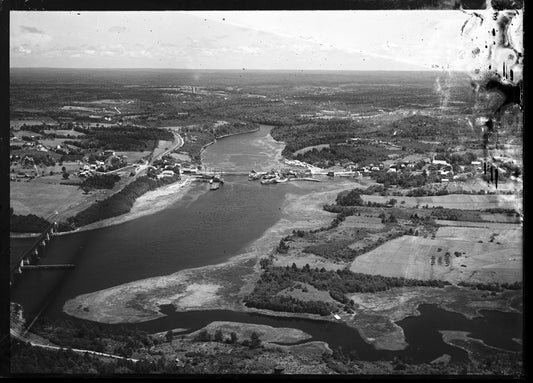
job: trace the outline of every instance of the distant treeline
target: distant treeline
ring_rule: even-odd
[[[147,176],[140,177],[125,187],[119,192],[102,201],[96,203],[72,217],[69,217],[66,222],[59,223],[58,231],[64,231],[73,230],[78,227],[84,226],[97,221],[121,215],[130,211],[136,199],[147,192],[155,189],[161,186],[175,182],[179,180],[179,174],[172,177],[167,177],[155,180]]]

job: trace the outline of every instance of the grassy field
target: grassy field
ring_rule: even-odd
[[[10,127],[15,128],[13,129],[18,129],[24,125],[25,123],[27,126],[36,125],[40,125],[44,123],[51,125],[57,125],[56,121],[50,118],[45,117],[40,119],[16,120],[11,120],[10,123]]]
[[[392,198],[397,199],[397,206],[410,207],[414,207],[418,205],[420,207],[428,205],[429,208],[441,206],[447,208],[474,210],[497,208],[516,209],[522,207],[522,199],[514,195],[480,195],[458,194],[449,194],[451,195],[419,197],[413,197],[362,195],[362,199],[366,202],[386,203]]]
[[[56,211],[61,212],[67,210],[70,205],[86,198],[81,190],[76,186],[51,184],[36,182],[10,182],[10,203],[15,213],[23,215],[32,214],[46,218],[53,215]]]
[[[73,130],[44,130],[45,133],[50,134],[58,134],[67,136],[69,135],[78,137],[79,136],[83,136],[86,134],[84,133]]]
[[[43,139],[39,140],[40,143],[48,147],[55,147],[58,145],[62,145],[63,143],[66,139],[62,138],[55,138],[53,139]]]
[[[16,132],[16,136],[19,137],[32,137],[30,136],[39,137],[43,135],[41,134],[36,132],[30,131],[20,130]]]
[[[173,145],[173,141],[171,141],[159,140],[158,144],[153,153],[154,158],[155,158],[166,151],[167,150]]]
[[[446,280],[455,283],[462,281],[476,283],[513,282],[522,280],[522,232],[519,226],[506,229],[456,226],[447,226],[438,229],[435,239],[431,239],[414,236],[404,236],[390,241],[367,253],[357,257],[350,267],[350,271],[385,276],[412,278],[421,280],[432,279]]]
[[[311,285],[305,283],[301,283],[299,287],[288,288],[281,291],[276,295],[284,296],[288,296],[303,301],[320,301],[332,304],[334,307],[337,303],[330,295],[327,291],[319,290]]]
[[[150,155],[150,151],[117,151],[114,153],[118,156],[120,155],[124,155],[128,158],[126,159],[128,163],[135,163],[139,160]]]

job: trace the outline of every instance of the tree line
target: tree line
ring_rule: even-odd
[[[66,231],[73,230],[78,227],[84,226],[94,222],[124,214],[130,211],[136,199],[147,192],[168,184],[175,182],[179,180],[179,175],[157,179],[153,179],[147,176],[143,176],[138,178],[134,181],[127,185],[120,191],[107,198],[92,205],[72,217],[67,218],[66,222],[60,222],[58,226],[58,231]]]

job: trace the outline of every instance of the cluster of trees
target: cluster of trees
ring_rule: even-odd
[[[333,259],[339,261],[348,262],[353,261],[358,254],[358,252],[347,246],[355,241],[353,240],[345,240],[336,242],[315,244],[305,247],[303,250],[304,253],[312,253],[320,256],[327,259]]]
[[[445,188],[439,188],[439,189],[435,191],[431,189],[427,188],[420,187],[409,190],[406,194],[406,196],[413,197],[433,196],[437,196],[448,195],[449,191]]]
[[[353,162],[363,166],[386,160],[387,156],[390,152],[387,150],[378,146],[368,145],[359,145],[355,146],[342,144],[336,144],[332,143],[329,148],[316,149],[315,148],[304,153],[297,154],[294,158],[301,161],[324,167],[333,166],[337,162]]]
[[[403,188],[407,188],[420,187],[424,185],[429,182],[434,182],[438,179],[429,175],[428,176],[426,172],[422,172],[422,174],[414,175],[411,171],[407,171],[389,172],[384,169],[379,171],[373,172],[371,176],[376,182],[383,184],[386,189],[391,185],[397,185]]]
[[[438,208],[431,209],[431,212],[430,216],[435,219],[448,220],[461,221],[465,221],[480,222],[484,220],[480,216],[480,212],[475,210],[452,209],[448,208],[436,207]]]
[[[125,360],[107,360],[88,354],[83,355],[70,350],[49,350],[33,346],[17,340],[12,340],[11,345],[11,374],[80,374],[95,375],[100,374],[107,375],[117,373],[135,373],[135,363]]]
[[[123,126],[111,128],[102,128],[82,129],[86,135],[83,138],[83,140],[69,141],[64,141],[64,143],[76,146],[85,149],[98,148],[104,150],[137,151],[151,150],[156,144],[158,140],[164,140],[171,141],[175,138],[170,131],[157,128],[143,128],[131,126]]]
[[[69,217],[66,222],[61,222],[58,226],[58,231],[68,231],[97,221],[127,213],[130,211],[136,199],[147,192],[155,189],[161,186],[175,182],[180,179],[178,174],[174,176],[157,179],[153,179],[147,176],[140,177],[122,189],[120,192],[116,193],[104,200],[96,203],[72,217]]]
[[[328,303],[320,301],[304,301],[288,296],[281,296],[268,294],[266,291],[258,291],[254,290],[245,300],[246,306],[260,309],[264,309],[283,312],[304,313],[310,313],[325,316],[330,314],[335,308]]]
[[[119,175],[113,174],[95,174],[92,176],[87,178],[81,183],[80,187],[83,189],[112,189],[117,181],[121,180]]]
[[[232,122],[227,123],[219,125],[213,128],[213,132],[216,138],[232,134],[242,133],[249,132],[259,129],[259,125],[254,123]]]
[[[350,191],[344,191],[338,194],[336,200],[336,204],[342,206],[363,206],[364,202],[361,197],[359,191],[355,189],[354,189]]]
[[[282,154],[288,156],[300,149],[311,146],[327,143],[332,144],[344,142],[349,138],[353,137],[361,127],[358,123],[352,121],[331,119],[304,125],[282,126],[276,127],[271,130],[271,135],[275,140],[287,143]]]
[[[38,233],[43,231],[50,226],[50,222],[43,218],[33,214],[25,215],[17,215],[13,213],[13,208],[10,208],[10,232],[27,233]]]
[[[380,218],[382,223],[397,223],[397,217],[392,213],[387,217],[388,216],[384,213],[386,212],[381,212],[379,216],[378,217]]]
[[[134,351],[144,347],[150,347],[157,343],[157,339],[153,338],[147,333],[143,331],[120,325],[108,325],[95,322],[82,321],[74,318],[66,320],[52,320],[41,319],[36,324],[33,331],[38,334],[61,346],[115,354],[126,357],[130,357]]]
[[[476,137],[480,133],[464,129],[461,122],[448,118],[439,118],[431,116],[417,115],[412,115],[393,122],[390,131],[392,135],[395,130],[397,138],[424,139],[435,140],[439,141],[445,139],[454,142],[458,141],[458,138],[466,136]]]
[[[18,155],[21,160],[25,156],[31,157],[33,160],[33,164],[38,165],[42,164],[46,166],[54,166],[57,161],[60,161],[61,155],[51,152],[44,152],[33,149],[24,149],[20,150],[13,150],[12,153],[14,155]]]
[[[50,350],[34,346],[15,340],[11,341],[11,353],[10,357],[11,367],[10,373],[14,375],[23,374],[35,374],[58,375],[72,374],[75,375],[103,376],[129,374],[175,374],[184,372],[177,367],[174,360],[161,357],[155,361],[151,361],[144,358],[135,363],[135,362],[123,359],[114,359],[101,357],[89,354],[82,354],[74,352],[72,349],[60,350]]]
[[[501,284],[497,282],[489,283],[481,283],[459,282],[458,285],[460,286],[474,288],[480,290],[486,290],[494,292],[500,292],[504,290],[521,290],[523,287],[523,283],[520,281],[515,281],[517,282],[509,283],[506,282]]]
[[[277,295],[277,293],[294,285],[294,281],[290,278],[291,274],[288,268],[272,267],[268,267],[261,276],[252,292],[244,300],[247,307],[252,307],[262,309],[285,312],[304,312],[317,314],[325,316],[330,314],[334,307],[325,302],[319,301],[303,301],[289,296]]]
[[[201,342],[210,342],[212,341],[222,343],[233,344],[237,344],[238,340],[238,335],[234,332],[230,332],[229,337],[225,337],[224,333],[220,330],[216,330],[213,335],[205,329],[197,334],[195,340]],[[258,334],[255,331],[250,334],[250,339],[244,339],[241,343],[242,345],[251,349],[261,348],[262,342]]]
[[[245,304],[250,307],[289,312],[305,312],[323,315],[327,315],[335,309],[331,304],[321,301],[302,301],[295,298],[277,294],[282,290],[293,287],[295,283],[305,283],[311,285],[319,290],[328,291],[332,297],[342,303],[349,302],[346,297],[342,298],[339,294],[363,292],[376,292],[388,290],[395,287],[418,286],[444,287],[450,283],[446,281],[432,280],[420,280],[354,273],[346,269],[331,271],[325,269],[311,268],[307,265],[300,269],[294,264],[290,267],[270,267],[264,271],[251,294],[245,298]]]
[[[484,212],[500,214],[504,214],[508,216],[513,216],[518,217],[520,216],[519,212],[514,209],[510,208],[490,208],[486,209],[483,209]]]

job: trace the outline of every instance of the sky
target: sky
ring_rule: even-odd
[[[460,11],[343,11],[173,11],[93,12],[11,11],[10,16],[10,67],[114,68],[256,69],[295,70],[429,70],[438,68],[460,70],[456,59],[461,46],[460,28],[470,16]]]

